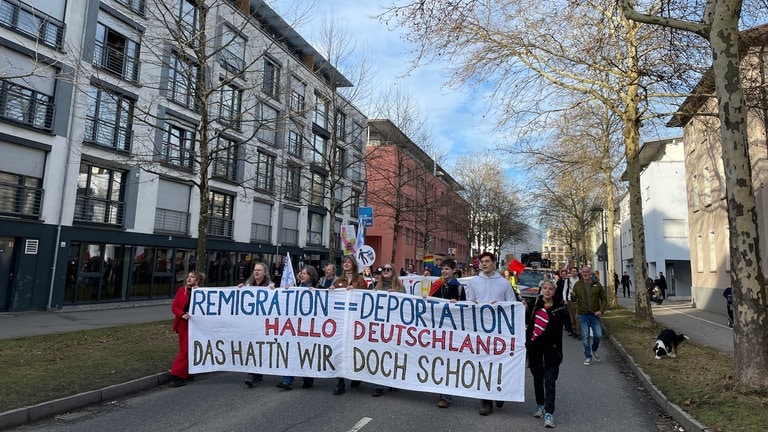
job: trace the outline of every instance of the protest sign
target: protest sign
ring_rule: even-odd
[[[277,375],[324,377],[342,377],[398,388],[496,400],[523,401],[525,360],[524,311],[521,303],[476,304],[469,302],[451,303],[445,300],[388,292],[363,290],[275,289],[243,288],[199,288],[192,291],[189,342],[190,373],[222,371],[250,372]]]

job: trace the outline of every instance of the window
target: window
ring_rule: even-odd
[[[129,152],[131,147],[134,110],[135,101],[101,88],[91,87],[88,94],[89,98],[86,117],[84,138],[84,142],[111,148],[117,150]]]
[[[239,145],[237,141],[219,136],[212,157],[213,161],[212,170],[212,176],[234,182],[238,181],[238,161]]]
[[[162,233],[172,233],[186,235],[189,231],[189,216],[190,186],[180,183],[169,181],[161,178],[158,181],[157,207],[155,213],[154,231]]]
[[[321,97],[317,95],[317,102],[315,108],[315,116],[314,123],[323,128],[327,130],[328,118],[329,103]]]
[[[139,14],[143,15],[145,10],[145,0],[116,0],[120,3],[128,7],[133,11]]]
[[[295,156],[300,158],[302,155],[302,144],[301,137],[298,132],[291,130],[288,134],[288,146],[287,150],[290,155]]]
[[[264,62],[262,91],[268,95],[276,99],[279,99],[279,82],[280,68],[277,63],[268,58],[264,58]]]
[[[300,201],[301,185],[301,167],[297,165],[289,165],[286,171],[285,194],[285,198],[296,201]]]
[[[241,130],[241,119],[242,99],[243,91],[235,86],[225,86],[220,89],[219,117],[218,121],[223,124],[238,131]]]
[[[43,192],[41,179],[18,174],[0,172],[0,214],[15,216],[39,217]]]
[[[11,82],[6,80],[0,80],[0,118],[16,122],[39,129],[50,131],[52,127],[54,105],[51,97],[40,92]]]
[[[313,134],[312,151],[311,158],[311,162],[323,165],[325,162],[325,155],[327,143],[327,139],[317,134]]]
[[[696,238],[696,254],[697,272],[703,273],[704,269],[703,243],[703,239],[701,234],[698,234]]]
[[[139,44],[131,40],[100,23],[97,26],[93,62],[98,67],[133,82],[137,82],[138,78],[139,64]]]
[[[321,214],[310,212],[308,216],[308,233],[307,240],[308,244],[319,245],[323,245],[323,234],[324,216]]]
[[[271,224],[272,214],[272,205],[267,203],[258,202],[254,202],[251,232],[251,241],[256,241],[271,242],[271,232],[272,228]]]
[[[258,132],[258,138],[268,144],[275,146],[277,139],[277,131],[278,111],[275,109],[267,105],[262,105],[262,111],[261,120]]]
[[[687,233],[685,227],[685,221],[682,219],[662,219],[663,238],[683,238],[687,237]]]
[[[178,35],[181,41],[182,45],[185,45],[193,42],[193,38],[197,35],[199,17],[198,16],[198,11],[194,4],[194,2],[189,0],[176,0],[174,7],[176,14],[177,23],[180,34]]]
[[[336,154],[337,172],[338,176],[342,177],[346,174],[347,157],[347,153],[345,149],[339,146],[336,146]]]
[[[709,257],[709,272],[717,272],[718,262],[717,264],[716,243],[716,238],[714,230],[710,230],[708,234]]]
[[[345,140],[346,136],[346,114],[338,109],[336,113],[336,117],[335,134],[337,139],[341,140]]]
[[[298,245],[298,229],[299,211],[297,210],[285,208],[283,214],[282,227],[280,233],[280,242],[284,244],[294,245]]]
[[[361,191],[352,190],[351,194],[350,205],[350,216],[355,218],[359,216],[360,199]]]
[[[195,110],[197,107],[197,80],[199,68],[186,59],[182,58],[178,53],[173,53],[169,61],[169,74],[168,78],[169,94],[170,99],[188,108]]]
[[[219,53],[220,65],[225,69],[233,73],[239,74],[244,70],[245,66],[244,56],[245,54],[246,38],[227,25],[223,25],[220,44],[221,49]]]
[[[189,170],[192,170],[195,156],[194,151],[194,132],[172,123],[166,123],[163,140],[161,144],[160,155],[160,159],[165,163]]]
[[[234,196],[214,191],[210,191],[210,200],[208,216],[209,218],[208,222],[207,233],[212,236],[231,238],[233,227]]]
[[[64,24],[52,17],[38,10],[17,1],[2,0],[0,3],[0,25],[10,28],[12,30],[25,35],[33,39],[42,44],[55,48],[61,48],[63,40]]]
[[[299,113],[303,112],[306,108],[305,98],[306,90],[306,84],[304,83],[298,78],[294,76],[291,83],[291,87],[290,108],[292,112]]]
[[[99,223],[115,225],[122,225],[124,213],[124,190],[126,173],[116,170],[83,163],[80,167],[74,216],[74,221]]]
[[[256,189],[269,192],[274,192],[274,178],[275,156],[259,151],[257,155],[256,170]]]
[[[320,174],[313,172],[311,178],[310,204],[320,206],[324,205],[325,189],[325,184],[326,178]]]

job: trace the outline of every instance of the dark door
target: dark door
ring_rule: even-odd
[[[13,251],[15,242],[15,238],[11,237],[0,237],[0,311],[8,311],[10,306],[10,299],[12,298],[13,278]]]

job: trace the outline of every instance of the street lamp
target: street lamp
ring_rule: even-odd
[[[608,275],[607,274],[607,248],[606,241],[605,222],[604,215],[605,209],[602,207],[593,207],[588,210],[591,212],[600,212],[601,216],[601,232],[602,244],[598,248],[597,253],[598,259],[603,262],[603,286],[607,288]]]

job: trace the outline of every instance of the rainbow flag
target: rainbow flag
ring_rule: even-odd
[[[424,266],[425,268],[429,268],[433,267],[435,262],[434,260],[434,256],[432,255],[425,255],[423,259]]]

